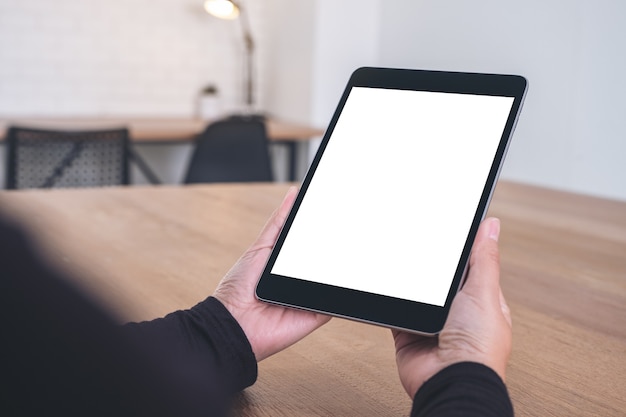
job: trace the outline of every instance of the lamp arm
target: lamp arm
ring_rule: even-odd
[[[253,76],[254,78],[253,65],[253,55],[255,47],[255,43],[251,31],[247,13],[246,12],[239,2],[235,3],[239,9],[240,13],[239,17],[243,34],[244,43],[246,51],[246,78],[245,82],[246,100],[246,104],[251,112],[254,102],[254,83]]]
[[[243,8],[238,4],[237,5],[240,11],[240,19],[243,35],[245,45],[247,50],[250,54],[254,50],[255,46],[255,43],[251,33],[249,21],[247,14]]]

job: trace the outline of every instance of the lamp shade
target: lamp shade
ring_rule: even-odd
[[[204,3],[204,7],[207,12],[212,15],[219,18],[224,19],[230,19],[228,20],[236,19],[239,15],[239,9],[238,5],[234,2],[229,0],[206,0]]]

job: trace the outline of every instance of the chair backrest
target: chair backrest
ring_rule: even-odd
[[[233,117],[211,123],[197,139],[183,183],[230,182],[271,182],[273,178],[265,123],[258,118],[246,117]]]
[[[129,137],[127,129],[119,129],[84,131],[63,131],[36,129],[21,127],[12,127],[8,130],[7,141],[7,165],[6,189],[41,188],[86,187],[121,185],[129,184],[129,160],[128,149]]]

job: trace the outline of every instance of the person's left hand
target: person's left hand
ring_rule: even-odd
[[[275,242],[297,194],[297,189],[293,186],[288,192],[279,209],[273,213],[259,236],[221,281],[213,295],[225,306],[238,322],[247,336],[257,360],[260,361],[290,346],[330,320],[329,316],[267,304],[256,299],[255,294],[255,287],[269,256]]]

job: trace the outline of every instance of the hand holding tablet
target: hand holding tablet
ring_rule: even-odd
[[[420,333],[435,334],[442,329],[452,301],[466,273],[470,250],[479,224],[485,214],[526,90],[526,81],[520,76],[367,68],[354,71],[257,286],[256,296],[264,301]]]
[[[498,236],[500,231],[500,223],[497,218],[484,219],[479,228],[472,249],[467,280],[455,297],[445,324],[437,338],[402,331],[392,330],[396,351],[396,361],[401,382],[410,397],[414,398],[416,393],[424,383],[440,371],[460,362],[471,362],[485,365],[497,373],[500,378],[505,381],[507,363],[512,349],[512,331],[510,311],[500,288]]]

